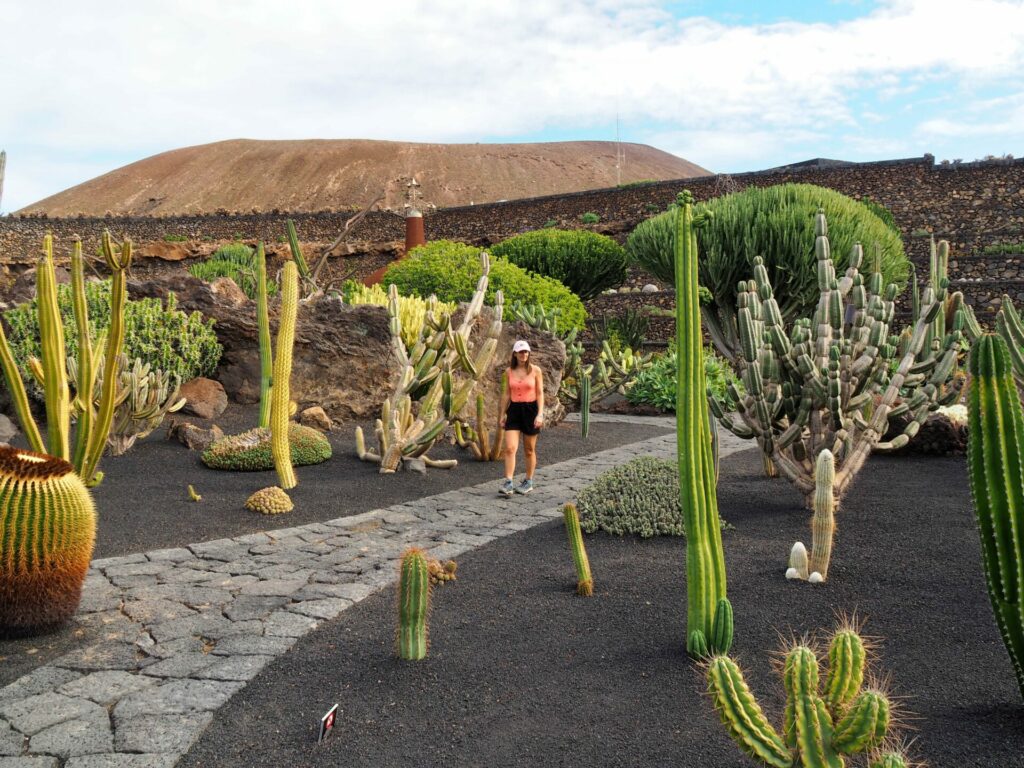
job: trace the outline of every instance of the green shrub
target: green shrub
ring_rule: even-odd
[[[548,219],[543,226],[543,229],[547,229],[557,227],[557,221],[553,219]]]
[[[814,216],[820,206],[828,217],[830,243],[840,274],[846,267],[852,244],[861,241],[869,265],[877,247],[885,283],[894,282],[904,288],[911,270],[899,235],[865,205],[833,190],[806,184],[787,184],[764,188],[754,187],[697,205],[696,215],[710,211],[714,217],[698,231],[700,284],[712,292],[716,312],[729,317],[735,312],[737,283],[752,279],[754,256],[762,256],[785,320],[812,315],[819,298],[814,250]],[[673,251],[675,207],[640,224],[629,237],[626,248],[632,262],[669,285],[674,285]],[[705,312],[705,320],[714,319],[715,312]]]
[[[602,340],[608,340],[614,352],[623,347],[628,347],[640,351],[645,340],[650,320],[644,310],[626,308],[621,315],[602,315],[599,331]]]
[[[685,535],[680,501],[678,468],[675,460],[660,459],[648,456],[640,456],[603,473],[579,493],[577,503],[581,527],[588,534],[600,530],[619,535],[637,534],[645,538],[660,535]]]
[[[617,189],[629,189],[643,187],[659,183],[659,181],[655,179],[642,179],[634,181],[617,184]]]
[[[676,355],[673,349],[655,359],[652,365],[638,374],[632,386],[626,393],[627,400],[634,405],[649,405],[666,412],[674,412],[676,405]],[[736,403],[729,393],[728,383],[733,383],[739,392],[743,392],[743,386],[729,365],[710,348],[704,348],[704,363],[707,385],[718,399],[727,405],[730,410],[735,410]]]
[[[479,256],[481,249],[452,241],[438,240],[414,249],[408,257],[389,267],[382,281],[385,286],[395,284],[402,295],[416,295],[425,298],[434,293],[440,301],[465,302],[471,299],[481,274]],[[486,302],[492,304],[495,291],[503,290],[505,300],[504,320],[515,320],[511,307],[514,302],[540,305],[549,310],[556,307],[560,309],[559,324],[562,329],[581,329],[585,326],[586,313],[581,300],[561,283],[551,278],[531,274],[504,259],[492,258]]]
[[[213,328],[213,320],[204,321],[200,312],[186,313],[177,309],[175,296],[172,292],[168,297],[166,309],[160,299],[150,298],[127,302],[125,309],[125,331],[124,354],[130,359],[138,358],[152,367],[178,377],[182,383],[198,376],[209,376],[216,370],[222,351]],[[10,328],[8,337],[14,357],[25,381],[30,383],[34,395],[41,396],[41,391],[35,385],[27,364],[30,357],[40,357],[41,351],[36,302],[32,300],[4,313]],[[93,340],[109,327],[110,317],[109,311],[110,281],[91,281],[86,284],[87,307]],[[65,345],[68,357],[77,357],[77,325],[74,319],[70,285],[58,285],[58,301],[64,327]]]
[[[885,206],[867,195],[860,198],[860,202],[875,214],[880,219],[893,231],[899,234],[899,230],[892,212]]]
[[[585,224],[597,224],[600,220],[600,216],[593,212],[586,212],[580,216],[581,222]]]
[[[233,280],[250,299],[255,300],[257,291],[256,251],[243,243],[233,243],[222,247],[213,253],[206,261],[193,264],[188,268],[189,273],[198,278],[210,282],[221,277],[227,277]],[[274,295],[277,290],[277,283],[272,279],[267,279],[267,295]]]
[[[184,242],[189,240],[189,236],[182,234],[165,234],[162,239],[166,242]]]
[[[1000,255],[1024,253],[1024,243],[1020,242],[1016,243],[997,243],[984,247],[983,253],[987,255]]]
[[[590,231],[546,229],[517,235],[494,246],[490,251],[495,256],[503,258],[527,270],[558,280],[585,301],[598,295],[605,289],[621,285],[626,280],[626,254],[624,249],[610,238]]]

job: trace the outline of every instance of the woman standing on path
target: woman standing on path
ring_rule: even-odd
[[[513,493],[528,494],[533,490],[533,478],[536,467],[536,440],[543,422],[544,396],[542,370],[530,363],[530,345],[524,340],[517,340],[514,345],[510,365],[506,372],[508,386],[503,393],[499,410],[501,414],[499,424],[505,431],[505,447],[504,458],[505,480],[499,491],[502,496],[511,497]],[[520,432],[523,437],[526,471],[525,479],[516,487],[513,482]]]

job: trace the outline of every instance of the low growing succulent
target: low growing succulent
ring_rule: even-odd
[[[240,471],[263,471],[275,468],[272,455],[270,429],[254,428],[238,435],[228,436],[216,441],[202,453],[201,458],[204,464],[213,469]],[[304,466],[322,463],[331,457],[332,449],[328,439],[318,430],[289,421],[289,441],[293,466]]]
[[[257,491],[248,498],[245,505],[248,510],[263,514],[270,515],[280,514],[292,511],[294,507],[290,498],[284,490],[277,486],[271,486]]]

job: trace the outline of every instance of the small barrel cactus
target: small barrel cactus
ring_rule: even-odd
[[[70,618],[76,611],[91,557],[96,533],[96,513],[90,494],[70,463],[60,458],[27,450],[0,446],[0,637],[17,637],[35,634],[55,628]]]
[[[285,513],[293,510],[293,503],[285,491],[277,486],[271,486],[257,491],[250,496],[246,502],[245,507],[252,511],[270,515]]]
[[[399,591],[399,621],[397,641],[399,657],[404,660],[421,660],[426,657],[428,648],[428,617],[431,588],[431,584],[427,559],[423,551],[417,548],[410,548],[403,553],[400,566]]]
[[[563,509],[563,514],[570,547],[577,574],[577,594],[584,596],[593,596],[593,581],[588,558],[584,544],[580,524],[578,512],[575,505],[570,503],[565,505]]]

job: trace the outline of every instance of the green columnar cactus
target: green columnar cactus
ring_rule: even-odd
[[[787,330],[763,262],[756,258],[754,279],[740,284],[738,310],[741,345],[737,365],[747,393],[739,398],[736,413],[727,413],[725,405],[712,396],[711,406],[719,423],[742,438],[755,438],[764,455],[804,494],[808,507],[813,507],[817,456],[825,449],[833,453],[836,462],[835,497],[840,499],[872,451],[895,450],[907,444],[931,411],[954,400],[958,393],[948,385],[955,374],[961,339],[959,314],[941,341],[936,339],[928,351],[923,346],[946,297],[945,281],[925,289],[918,315],[903,344],[890,330],[897,286],[882,287],[882,275],[876,271],[865,280],[860,270],[864,252],[855,244],[845,275],[838,279],[831,256],[824,213],[817,214],[815,250],[818,268],[819,305],[813,318],[799,319]],[[891,418],[906,412],[912,416],[902,435],[883,442]]]
[[[96,513],[90,494],[70,463],[62,459],[37,452],[0,446],[0,637],[26,636],[54,628],[73,616],[80,598],[82,585],[89,567],[96,531]]]
[[[463,448],[469,448],[478,461],[495,461],[503,458],[504,448],[504,430],[500,425],[496,428],[492,439],[490,438],[485,419],[485,399],[483,393],[478,393],[476,397],[476,428],[471,427],[460,419],[454,422],[454,431],[457,443]],[[503,374],[501,378],[500,398],[504,398],[507,387],[507,376]]]
[[[686,553],[688,602],[686,636],[686,648],[691,657],[701,658],[713,653],[727,653],[732,637],[732,612],[726,596],[726,573],[718,512],[705,379],[701,322],[697,278],[697,242],[691,195],[687,190],[679,195],[676,221],[675,258],[677,374],[677,440],[680,498],[687,539]]]
[[[574,504],[568,503],[563,508],[563,515],[569,543],[577,574],[577,594],[590,597],[593,593],[593,579],[591,573],[588,556],[584,545],[578,512]]]
[[[257,277],[257,320],[259,343],[261,381],[260,392],[259,428],[270,428],[272,365],[273,366],[268,306],[268,290],[265,249],[262,240],[257,245],[256,261]]]
[[[56,279],[53,258],[52,235],[46,234],[43,243],[43,257],[37,269],[38,318],[42,350],[42,384],[46,395],[47,447],[51,455],[67,460],[71,458],[69,441],[71,406],[66,371],[65,348],[63,326],[57,301]]]
[[[293,220],[289,219],[286,222],[288,240],[293,262],[297,265],[298,276],[301,281],[304,288],[303,293],[307,295],[317,290],[316,283],[310,271],[299,244],[296,228]]]
[[[290,381],[298,299],[298,271],[294,262],[287,262],[283,268],[281,292],[281,307],[276,352],[274,356],[271,417],[271,440],[272,452],[281,487],[286,490],[293,488],[298,484],[291,458],[289,443]]]
[[[398,652],[402,660],[421,660],[426,657],[428,649],[428,617],[431,589],[427,559],[423,551],[417,548],[410,548],[403,553],[400,566],[399,591],[399,620],[397,636]]]
[[[1019,386],[1024,390],[1024,322],[1012,302],[1009,296],[1003,294],[1001,305],[996,317],[996,331],[1003,338],[1007,345],[1014,374]]]
[[[584,376],[579,382],[580,392],[581,435],[584,439],[588,436],[590,423],[591,389],[591,381],[589,376]]]
[[[642,355],[636,353],[628,346],[615,354],[606,340],[602,344],[602,349],[595,363],[591,365],[582,365],[583,346],[578,343],[566,342],[567,356],[559,392],[559,396],[577,405],[582,413],[583,381],[590,380],[590,402],[595,403],[616,392],[623,395],[631,388],[637,375],[653,364],[653,353]]]
[[[968,463],[989,593],[996,619],[1012,662],[1022,696],[1024,696],[1024,604],[1021,599],[1024,588],[1024,416],[1018,394],[1014,388],[1008,347],[1000,336],[983,335],[973,346],[970,358],[970,374]]]
[[[706,675],[715,708],[742,751],[764,765],[780,768],[843,768],[846,756],[871,753],[883,744],[892,726],[891,704],[885,693],[872,689],[863,689],[866,655],[863,642],[855,629],[846,626],[836,631],[829,644],[829,669],[822,689],[817,657],[813,649],[804,643],[794,644],[785,655],[783,667],[784,685],[787,697],[782,736],[773,728],[745,682],[741,671],[733,660],[723,655],[715,656],[708,665]],[[906,765],[903,756],[890,752],[870,758],[872,765],[895,766]]]
[[[795,543],[790,556],[789,568],[786,573],[787,578],[807,580],[813,583],[820,583],[826,580],[830,559],[835,526],[835,516],[836,501],[834,492],[835,470],[834,457],[830,451],[824,450],[819,454],[816,464],[815,481],[816,485],[813,506],[814,514],[812,520],[812,549],[809,561],[802,541]]]
[[[717,488],[720,476],[720,441],[717,422],[714,418],[709,405],[709,419],[711,439],[711,446],[714,468],[715,484]]]

